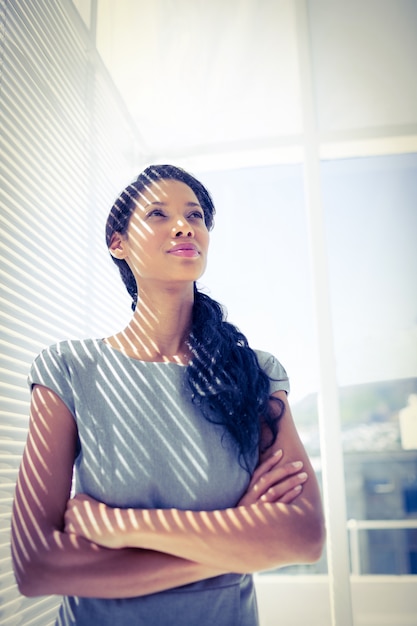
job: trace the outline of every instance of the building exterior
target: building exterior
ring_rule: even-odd
[[[375,528],[356,528],[355,523],[349,523],[351,555],[354,542],[353,533],[358,533],[360,559],[359,566],[361,574],[417,574],[417,529],[395,527],[395,520],[417,521],[417,450],[393,450],[391,451],[349,452],[344,455],[347,512],[349,520],[386,521],[386,527],[378,523]]]

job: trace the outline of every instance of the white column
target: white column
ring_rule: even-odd
[[[314,301],[319,358],[319,398],[318,405],[323,475],[323,495],[327,528],[327,547],[331,614],[333,626],[353,626],[350,582],[345,493],[339,402],[333,339],[324,222],[320,176],[319,143],[314,92],[313,74],[308,17],[308,0],[297,0],[297,30],[300,74],[301,96],[303,110],[304,142],[305,155],[304,164],[304,178],[306,202],[309,227]]]

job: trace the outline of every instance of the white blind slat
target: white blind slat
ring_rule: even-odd
[[[26,380],[31,361],[41,348],[64,338],[96,335],[93,311],[101,308],[103,294],[119,281],[116,273],[108,277],[110,264],[105,265],[104,234],[104,218],[111,204],[132,168],[131,158],[137,151],[137,135],[105,68],[90,41],[84,24],[69,0],[20,0],[16,2],[0,0],[0,74],[1,98],[0,227],[2,231],[2,247],[0,255],[0,383],[0,621],[2,625],[46,626],[54,623],[58,598],[23,598],[18,592],[12,571],[9,546],[10,518],[15,482],[27,432],[29,393]],[[126,302],[122,300],[112,311],[98,311],[97,322],[112,332]]]

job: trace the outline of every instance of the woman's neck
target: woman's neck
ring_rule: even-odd
[[[107,342],[131,357],[146,361],[170,361],[187,364],[190,356],[188,345],[188,341],[192,320],[192,311],[194,300],[194,290],[171,290],[161,291],[141,291],[134,315],[126,328],[115,336],[108,338]]]

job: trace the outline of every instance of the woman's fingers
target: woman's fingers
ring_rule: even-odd
[[[240,500],[239,505],[248,505],[253,504],[259,501],[270,502],[275,502],[279,501],[285,503],[291,502],[299,495],[303,484],[308,478],[306,473],[301,471],[303,466],[301,460],[280,465],[282,457],[282,451],[280,450],[260,464],[254,473],[252,479],[246,492]]]
[[[282,457],[283,451],[280,449],[264,461],[257,467],[252,476],[251,484],[255,484],[264,474],[268,473],[272,468],[278,464]]]
[[[290,475],[286,478],[274,484],[264,492],[260,499],[263,502],[278,502],[287,503],[291,502],[301,493],[303,485],[307,480],[308,476],[306,472],[300,472],[293,475]]]
[[[283,494],[287,489],[288,491],[286,479],[297,474],[302,470],[303,464],[301,461],[296,461],[280,465],[276,462],[270,467],[265,467],[263,472],[256,476],[254,476],[251,482],[251,487],[258,496],[258,499],[274,485],[279,486]],[[293,484],[290,484],[290,488],[292,488]],[[258,469],[262,469],[261,465]]]

